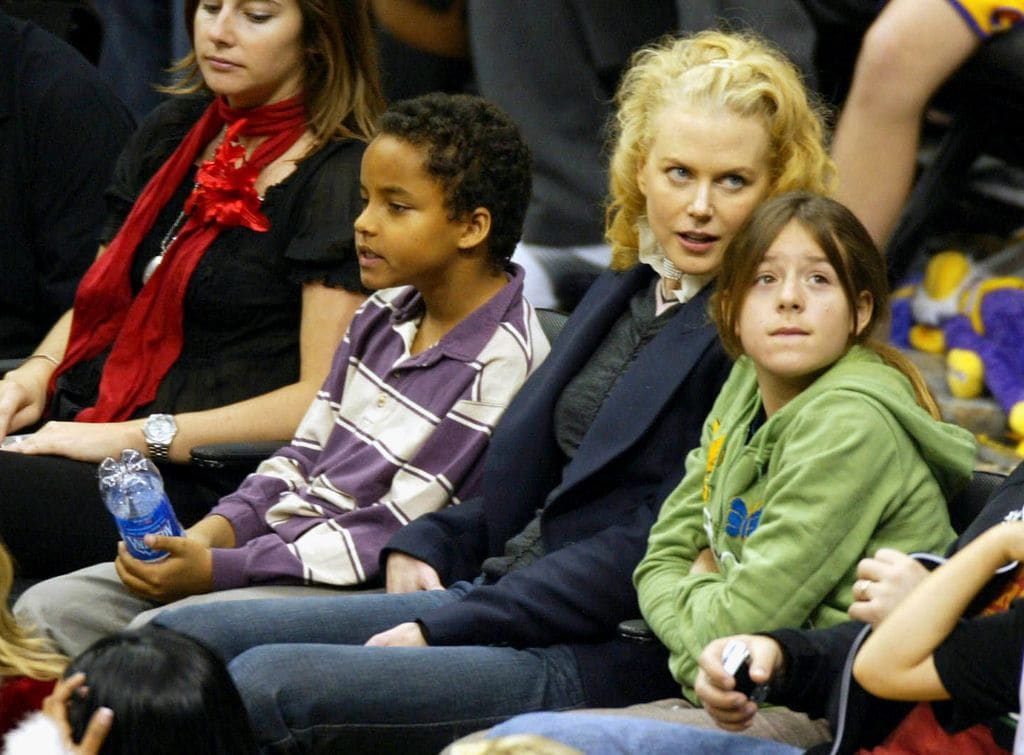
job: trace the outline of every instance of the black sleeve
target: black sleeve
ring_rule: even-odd
[[[326,144],[319,155],[308,158],[318,163],[306,182],[301,202],[297,203],[291,215],[289,233],[285,257],[290,264],[289,279],[299,283],[320,282],[330,286],[359,292],[363,291],[354,241],[354,223],[362,209],[360,194],[360,163],[366,145],[356,140],[344,140]]]
[[[765,633],[781,645],[784,655],[784,670],[780,678],[772,678],[770,689],[769,701],[807,714],[812,718],[831,718],[836,712],[830,709],[835,691],[843,677],[847,657],[858,635],[865,628],[863,623],[850,621],[827,629],[811,630],[788,628]]]
[[[955,705],[953,724],[958,730],[987,718],[1018,710],[1022,660],[1024,656],[1024,600],[1015,600],[1007,611],[969,620],[961,620],[934,653],[935,666],[943,685],[950,694]]]
[[[562,642],[601,641],[613,636],[617,623],[640,614],[631,573],[645,552],[648,533],[657,515],[661,499],[650,491],[628,512],[624,511],[620,523],[548,553],[531,564],[508,574],[496,583],[478,587],[461,601],[423,614],[418,618],[429,643],[439,645],[467,645],[492,644],[519,647],[540,647]]]
[[[851,672],[852,656],[859,647],[867,628],[866,624],[850,621],[823,630],[781,629],[766,634],[780,643],[785,655],[785,671],[780,679],[772,679],[768,702],[786,706],[814,718],[827,718],[834,735],[840,739],[838,752],[851,752],[855,749],[870,748],[883,741],[885,737],[911,709],[911,704],[885,700],[875,697],[862,688],[853,677]]]
[[[25,187],[30,208],[26,222],[31,222],[39,281],[40,308],[46,311],[44,318],[50,324],[70,306],[79,280],[96,255],[104,211],[103,196],[116,158],[135,125],[126,109],[92,70],[69,64],[63,76],[48,77],[43,87],[32,93],[33,110],[25,114],[26,130],[37,135],[32,154],[25,157],[34,167]]]

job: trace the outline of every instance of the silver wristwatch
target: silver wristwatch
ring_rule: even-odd
[[[145,421],[142,430],[146,443],[148,454],[154,461],[165,462],[169,461],[168,453],[169,447],[177,432],[177,426],[173,416],[169,414],[152,414]]]

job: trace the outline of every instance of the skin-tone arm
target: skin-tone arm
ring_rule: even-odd
[[[924,579],[869,636],[855,660],[853,672],[858,682],[872,694],[886,699],[920,701],[949,699],[950,695],[943,685],[934,664],[933,652],[950,633],[972,599],[992,577],[995,570],[1007,562],[1024,558],[1024,523],[1012,522],[998,525],[987,531]]]
[[[878,550],[873,558],[862,559],[857,565],[857,578],[853,590],[854,601],[847,612],[852,619],[875,625],[887,616],[928,574],[928,570],[914,558],[894,549],[883,548]]]
[[[881,248],[885,245],[902,210],[913,181],[922,120],[928,102],[943,82],[967,60],[981,42],[947,0],[890,0],[866,34],[855,68],[851,89],[837,123],[832,150],[839,177],[837,198],[852,209]]]
[[[750,662],[748,670],[751,680],[758,684],[766,682],[774,675],[783,670],[784,654],[780,645],[772,638],[756,635],[738,635],[716,639],[705,646],[699,659],[699,669],[695,684],[695,690],[705,709],[721,728],[731,731],[742,731],[748,728],[759,707],[744,694],[735,690],[735,678],[727,673],[722,664],[722,654],[727,644],[734,639],[743,642],[750,652]]]
[[[307,284],[303,290],[300,342],[301,354],[300,379],[296,382],[260,396],[215,409],[174,415],[179,430],[169,449],[170,460],[177,462],[188,462],[192,446],[239,440],[270,440],[290,437],[327,373],[335,350],[355,311],[364,299],[363,295],[318,284]],[[95,463],[131,447],[146,452],[142,429],[145,419],[114,423],[49,422],[21,443],[8,448],[21,453],[57,455]],[[28,368],[36,391],[32,394],[38,402],[39,383],[44,386],[54,367],[46,360],[35,359],[15,373]],[[52,340],[53,347],[61,336],[64,344],[52,354],[60,358],[66,345],[68,330],[58,333],[56,326],[40,348]],[[0,423],[9,392],[0,390]],[[16,375],[13,381],[20,383],[24,381]],[[12,412],[8,409],[8,416],[23,416]]]

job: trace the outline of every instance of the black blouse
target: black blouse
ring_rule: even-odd
[[[256,396],[298,380],[300,359],[299,341],[303,283],[317,282],[354,291],[361,289],[353,238],[353,222],[360,211],[359,166],[365,145],[355,140],[332,141],[301,161],[290,176],[267,190],[262,207],[272,227],[264,234],[240,227],[225,229],[209,246],[190,279],[183,304],[183,349],[161,383],[154,401],[135,412],[136,417],[156,412],[176,413],[214,408]],[[109,243],[128,214],[137,196],[206,108],[207,99],[177,98],[159,106],[141,126],[119,158],[111,188],[107,191],[108,216],[102,241]],[[105,354],[77,366],[61,377],[52,409],[53,418],[68,419],[95,401]],[[160,243],[177,218],[194,183],[194,167],[140,244],[133,262],[132,285],[136,292],[141,288],[143,268],[159,251]]]

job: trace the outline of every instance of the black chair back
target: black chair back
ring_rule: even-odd
[[[954,529],[958,534],[963,533],[967,528],[978,516],[993,493],[1006,480],[1006,475],[1000,473],[975,470],[971,480],[965,488],[948,502],[950,519]]]

